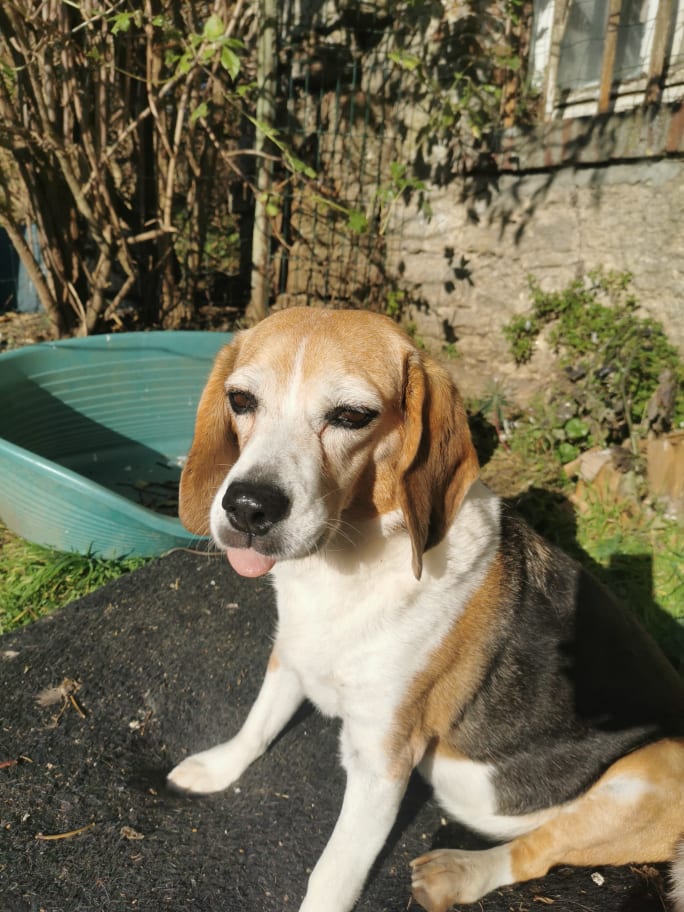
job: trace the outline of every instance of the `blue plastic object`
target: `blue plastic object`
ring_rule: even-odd
[[[217,351],[232,338],[230,333],[164,331],[143,333],[124,333],[39,344],[0,355],[0,519],[11,529],[28,540],[62,550],[89,553],[108,558],[127,556],[153,556],[197,541],[197,537],[186,531],[177,518],[177,482],[191,439],[198,400]]]

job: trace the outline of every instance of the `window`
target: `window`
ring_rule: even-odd
[[[545,115],[579,116],[629,108],[644,102],[673,101],[684,96],[684,0],[535,0],[531,48],[533,81],[543,94]]]

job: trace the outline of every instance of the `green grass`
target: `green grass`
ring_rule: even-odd
[[[579,544],[604,573],[604,577],[622,600],[633,605],[645,625],[666,648],[678,645],[669,642],[669,637],[684,638],[684,526],[648,509],[630,509],[630,505],[616,501],[606,504],[597,497],[587,501],[587,509],[577,517],[577,536]]]
[[[142,566],[146,560],[142,558],[112,560],[55,551],[26,542],[0,526],[0,635],[45,615],[77,598],[81,597],[123,574]]]

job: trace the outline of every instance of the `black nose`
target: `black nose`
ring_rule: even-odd
[[[222,500],[222,505],[229,520],[236,530],[258,536],[264,535],[273,526],[286,516],[290,508],[289,498],[279,489],[273,485],[245,482],[234,482],[228,488]]]

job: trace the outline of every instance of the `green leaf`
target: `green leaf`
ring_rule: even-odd
[[[190,122],[194,124],[198,119],[206,117],[209,112],[209,108],[206,102],[202,102],[193,110],[190,116]]]
[[[165,51],[164,59],[165,65],[170,68],[175,66],[179,60],[181,56],[176,52],[178,51],[170,50]]]
[[[133,17],[132,13],[128,12],[122,12],[115,15],[113,19],[112,30],[112,34],[115,35],[127,32],[130,28]]]
[[[241,63],[237,55],[229,47],[224,46],[221,51],[221,55],[220,59],[222,67],[225,69],[233,80],[236,78],[240,71]]]
[[[368,220],[364,213],[358,210],[353,209],[349,211],[348,220],[349,229],[358,234],[364,234],[368,229],[369,225]]]
[[[267,138],[275,142],[277,142],[279,131],[274,127],[266,122],[249,116],[249,120],[253,123],[257,130],[263,134]]]
[[[316,178],[316,172],[299,158],[292,154],[287,154],[287,161],[291,169],[296,173],[300,173],[311,179]]]
[[[588,436],[590,429],[588,425],[579,418],[573,417],[567,421],[564,427],[568,440],[573,441],[577,441],[583,439]]]
[[[223,21],[220,16],[214,14],[209,17],[204,26],[203,37],[209,41],[218,41],[223,35],[225,28]]]
[[[216,53],[216,49],[215,45],[206,45],[200,49],[198,56],[200,63],[205,66],[209,65],[213,59]]]
[[[420,58],[414,55],[404,51],[390,51],[388,55],[389,59],[403,68],[411,72],[418,68],[420,65]]]
[[[184,75],[189,72],[193,65],[193,55],[188,51],[186,51],[179,60],[177,69],[178,73]]]
[[[558,446],[557,453],[562,463],[572,462],[579,454],[579,449],[575,446],[567,442],[563,442]]]
[[[396,162],[391,162],[389,168],[391,177],[394,182],[400,181],[404,176],[406,172],[407,168],[406,163]]]

